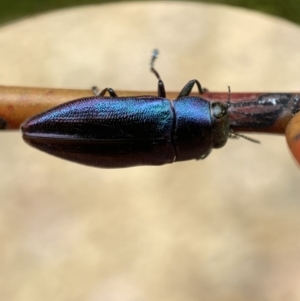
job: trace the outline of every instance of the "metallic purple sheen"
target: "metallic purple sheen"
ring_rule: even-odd
[[[140,96],[136,97],[94,97],[79,99],[63,104],[31,118],[23,123],[22,128],[24,140],[30,145],[55,156],[86,165],[108,168],[116,168],[143,165],[160,165],[184,160],[197,159],[209,153],[212,147],[212,124],[210,109],[210,103],[202,98],[189,96],[180,98],[174,101],[159,97],[147,96]]]

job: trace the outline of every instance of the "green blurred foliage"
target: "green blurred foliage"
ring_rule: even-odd
[[[202,2],[219,3],[236,6],[242,7],[255,10],[274,15],[287,19],[295,23],[300,23],[300,0],[207,0]]]
[[[45,11],[73,6],[104,3],[113,2],[123,2],[121,1],[93,0],[49,0],[45,1],[39,0],[0,0],[0,23],[3,23]],[[282,17],[287,19],[296,23],[300,23],[300,0],[205,0],[201,2],[212,3],[219,3],[247,8]]]

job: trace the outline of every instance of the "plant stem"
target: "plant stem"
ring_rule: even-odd
[[[248,93],[231,93],[230,98],[229,116],[231,127],[234,131],[243,132],[255,132],[283,134],[288,123],[294,114],[300,110],[300,93]],[[75,99],[93,96],[92,90],[60,89],[42,88],[20,87],[0,86],[0,129],[5,130],[17,130],[26,119],[41,112],[49,109],[62,103]],[[206,92],[200,96],[211,102],[228,102],[228,92]],[[142,95],[157,95],[157,92],[117,91],[118,96],[122,97]],[[170,92],[166,94],[168,99],[176,99],[178,92]],[[194,93],[191,95],[200,95]]]

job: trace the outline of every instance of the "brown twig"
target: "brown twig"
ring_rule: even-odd
[[[300,110],[300,94],[296,93],[232,93],[230,96],[230,104],[229,113],[231,126],[233,130],[241,132],[258,132],[283,134],[289,121],[296,112]],[[28,118],[32,116],[62,103],[78,98],[93,96],[92,91],[88,90],[55,89],[0,86],[0,129],[5,130],[14,130],[19,129],[20,125]],[[228,102],[228,92],[222,93],[205,92],[202,97],[212,102],[219,101],[224,102]],[[157,92],[141,92],[117,91],[118,96],[157,95]],[[167,93],[167,98],[174,99],[178,96],[178,92]]]

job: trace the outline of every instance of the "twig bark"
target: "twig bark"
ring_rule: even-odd
[[[230,105],[229,109],[230,121],[232,129],[239,132],[258,132],[283,134],[288,123],[294,114],[300,110],[300,93],[232,93],[230,96]],[[37,88],[19,87],[0,86],[0,129],[5,130],[17,130],[26,119],[34,115],[65,102],[79,98],[94,96],[91,90]],[[228,102],[228,92],[206,92],[200,96],[212,102],[218,101],[223,102]],[[157,95],[157,92],[117,91],[118,96]],[[169,99],[176,99],[178,92],[171,92],[166,94]]]

